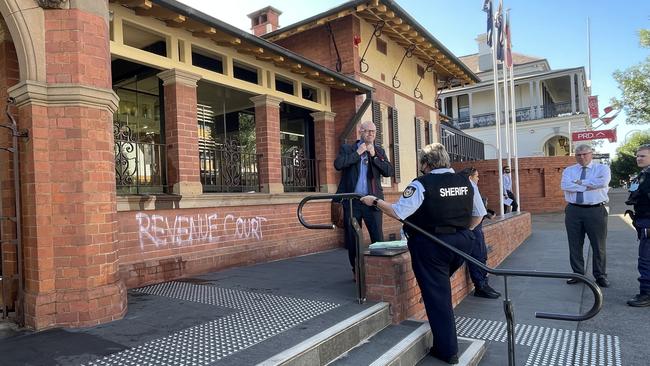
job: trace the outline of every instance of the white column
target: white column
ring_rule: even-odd
[[[585,95],[584,94],[584,89],[583,85],[584,81],[582,72],[577,74],[578,80],[578,84],[577,82],[578,88],[577,92],[578,94],[579,109],[578,111],[583,113],[587,113],[587,109],[585,105],[586,99]]]
[[[571,98],[571,110],[572,114],[575,114],[576,112],[575,93],[576,93],[575,88],[574,81],[575,83],[575,74],[571,74],[570,77],[570,88],[571,94],[570,92]]]
[[[473,128],[474,126],[472,109],[472,97],[473,93],[471,92],[468,93],[469,112],[469,116],[470,120],[469,119],[470,128]]]
[[[533,83],[531,80],[529,83],[529,95],[530,113],[531,119],[534,119],[535,117],[534,112],[535,114],[535,107],[534,109],[535,104],[533,87]]]

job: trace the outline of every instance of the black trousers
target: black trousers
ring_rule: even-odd
[[[463,258],[438,244],[431,241],[425,237],[416,234],[409,237],[408,244],[414,273],[420,289],[433,336],[433,353],[444,360],[458,353],[458,343],[452,301],[450,278],[453,274],[464,262]],[[466,253],[470,253],[473,246],[474,236],[470,230],[462,230],[454,234],[436,234],[438,238]]]
[[[583,248],[586,234],[589,239],[593,255],[593,274],[595,278],[606,277],[606,246],[608,214],[604,205],[592,207],[581,207],[568,204],[565,210],[565,225],[569,244],[570,264],[574,273],[585,274],[585,270]]]
[[[352,200],[353,216],[357,221],[360,227],[363,228],[362,222],[365,222],[368,231],[370,236],[371,242],[379,242],[383,241],[382,219],[382,214],[380,210],[375,207],[369,207],[355,199],[356,200]],[[349,216],[349,200],[345,200],[343,203],[344,211],[344,218],[345,224],[344,228],[345,232],[345,245],[348,251],[348,255],[350,263],[354,271],[357,252],[354,237],[354,230],[350,223]]]
[[[510,205],[512,209],[511,211],[513,212],[518,211],[518,204],[516,200],[516,198],[512,191],[508,190],[506,191],[508,199],[509,198],[512,199],[512,204]],[[504,212],[507,211],[507,205],[504,205]]]
[[[482,224],[478,224],[472,231],[474,235],[475,239],[473,242],[471,253],[470,253],[472,257],[480,261],[484,264],[486,264],[487,258],[487,248],[482,228]],[[475,288],[481,288],[488,284],[487,272],[469,262],[467,262],[468,271]]]

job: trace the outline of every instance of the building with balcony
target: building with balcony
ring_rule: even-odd
[[[518,152],[520,157],[537,156],[558,156],[569,155],[571,150],[571,132],[580,131],[590,128],[591,121],[588,115],[587,98],[590,92],[585,75],[584,67],[553,70],[546,59],[513,53]],[[451,87],[442,91],[439,102],[443,113],[450,118],[450,123],[470,135],[482,140],[485,144],[485,158],[496,158],[496,137],[491,47],[487,47],[485,34],[477,37],[480,52],[460,58],[482,81],[472,85]],[[506,153],[506,144],[502,136],[502,154]],[[503,94],[501,89],[500,93],[503,107]],[[502,81],[502,72],[500,67],[499,76]],[[501,109],[502,122],[505,114]]]

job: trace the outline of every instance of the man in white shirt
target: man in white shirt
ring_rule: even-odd
[[[512,186],[511,171],[509,166],[503,166],[503,192],[504,200],[510,199],[511,203],[508,205],[504,204],[504,212],[511,212],[518,211],[518,204],[512,191]]]
[[[561,188],[564,192],[565,199],[568,203],[565,209],[565,225],[569,244],[570,262],[573,272],[584,275],[585,271],[584,265],[583,248],[586,233],[589,239],[593,254],[593,274],[599,287],[609,287],[606,270],[606,245],[608,212],[605,205],[608,201],[608,192],[611,175],[609,166],[592,162],[592,148],[588,145],[578,145],[575,150],[575,156],[577,163],[564,169],[561,182]],[[567,283],[574,284],[579,281],[570,278]]]

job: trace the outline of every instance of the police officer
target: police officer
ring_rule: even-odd
[[[638,279],[640,283],[640,292],[627,302],[628,306],[639,307],[643,307],[650,306],[650,198],[650,144],[641,145],[637,150],[636,157],[637,164],[642,170],[639,174],[632,182],[629,189],[630,194],[626,204],[634,206],[633,221],[640,241],[639,246],[638,269],[640,276]]]
[[[476,212],[477,203],[482,203],[479,196],[475,196],[468,178],[454,172],[450,167],[450,158],[442,144],[436,143],[425,146],[419,160],[422,176],[416,179],[408,185],[397,203],[391,204],[371,195],[362,197],[360,201],[369,206],[374,205],[387,215],[397,219],[405,219],[466,253],[471,252],[474,236],[470,230],[480,222],[484,213]],[[407,235],[413,270],[420,288],[434,339],[431,355],[450,364],[458,363],[458,345],[452,303],[450,277],[463,264],[463,258],[438,244],[433,242],[405,224],[404,230]]]

